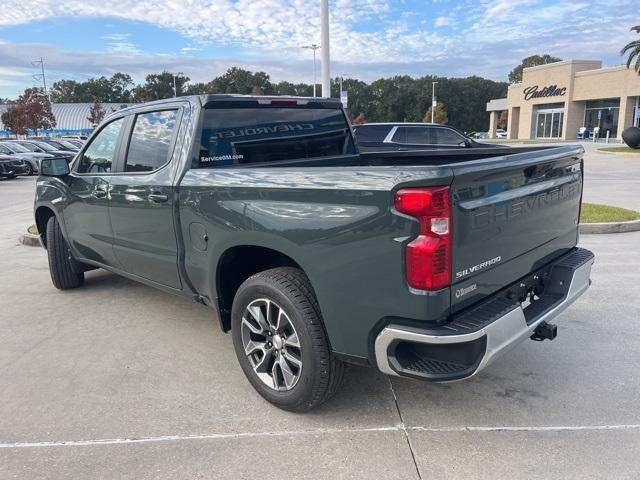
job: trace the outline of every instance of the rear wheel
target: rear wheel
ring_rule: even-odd
[[[299,269],[286,267],[268,270],[252,276],[241,285],[234,299],[232,310],[232,333],[236,355],[247,378],[260,395],[276,406],[289,411],[302,412],[310,410],[330,398],[340,386],[344,373],[344,365],[332,355],[327,337],[324,330],[318,304],[306,275]]]
[[[71,289],[79,287],[84,283],[84,274],[80,264],[73,258],[68,245],[63,235],[56,217],[52,216],[47,222],[46,235],[46,241],[50,273],[52,281],[55,287],[61,290]]]

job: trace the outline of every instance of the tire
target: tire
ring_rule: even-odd
[[[26,163],[25,168],[25,175],[27,176],[31,176],[34,174],[34,170],[32,166],[28,162],[24,162]]]
[[[61,290],[66,290],[76,288],[82,286],[84,282],[84,274],[78,262],[72,258],[67,242],[63,236],[58,222],[56,217],[52,216],[48,221],[46,231],[47,247],[49,267],[51,278],[55,287]]]
[[[309,281],[305,274],[297,268],[283,267],[260,272],[247,279],[239,288],[233,301],[231,321],[233,343],[239,363],[250,383],[261,396],[274,405],[282,409],[294,412],[306,412],[318,406],[333,396],[341,384],[344,376],[344,364],[333,356],[327,336],[324,330],[320,309]],[[271,332],[261,325],[259,312],[263,313],[262,319]],[[272,315],[265,315],[268,310]],[[255,333],[262,328],[262,333]],[[269,324],[268,316],[272,317]]]

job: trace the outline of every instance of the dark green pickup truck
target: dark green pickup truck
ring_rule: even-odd
[[[332,396],[342,381],[345,362],[371,365],[388,374],[438,382],[458,380],[473,376],[510,347],[529,337],[538,340],[555,338],[556,326],[548,323],[589,287],[593,253],[576,247],[582,187],[582,148],[578,146],[358,153],[348,121],[338,101],[325,99],[215,95],[172,99],[119,110],[104,121],[69,166],[66,161],[44,160],[37,186],[35,216],[55,287],[65,290],[83,285],[85,271],[100,267],[172,293],[185,295],[216,310],[222,330],[231,331],[238,360],[253,387],[267,400],[286,410],[307,411]]]

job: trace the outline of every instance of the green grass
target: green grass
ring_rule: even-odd
[[[636,220],[640,219],[640,212],[613,206],[587,203],[583,203],[582,206],[580,222],[583,223],[597,223],[620,222]]]
[[[38,231],[36,225],[34,224],[32,225],[30,225],[27,229],[28,233],[35,235],[38,235]]]
[[[598,149],[599,151],[615,153],[628,153],[640,155],[640,149],[633,149],[627,146],[621,146],[619,147],[612,147],[602,148]]]

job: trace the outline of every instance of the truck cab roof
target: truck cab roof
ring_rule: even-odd
[[[149,107],[160,106],[174,103],[177,101],[188,101],[203,106],[210,105],[214,103],[240,103],[253,102],[259,105],[266,105],[281,104],[284,106],[311,106],[323,108],[343,108],[340,99],[330,98],[291,96],[246,95],[238,94],[206,94],[204,95],[193,95],[167,98],[139,104],[135,104],[117,111],[113,113],[128,113],[141,108],[148,109]]]

